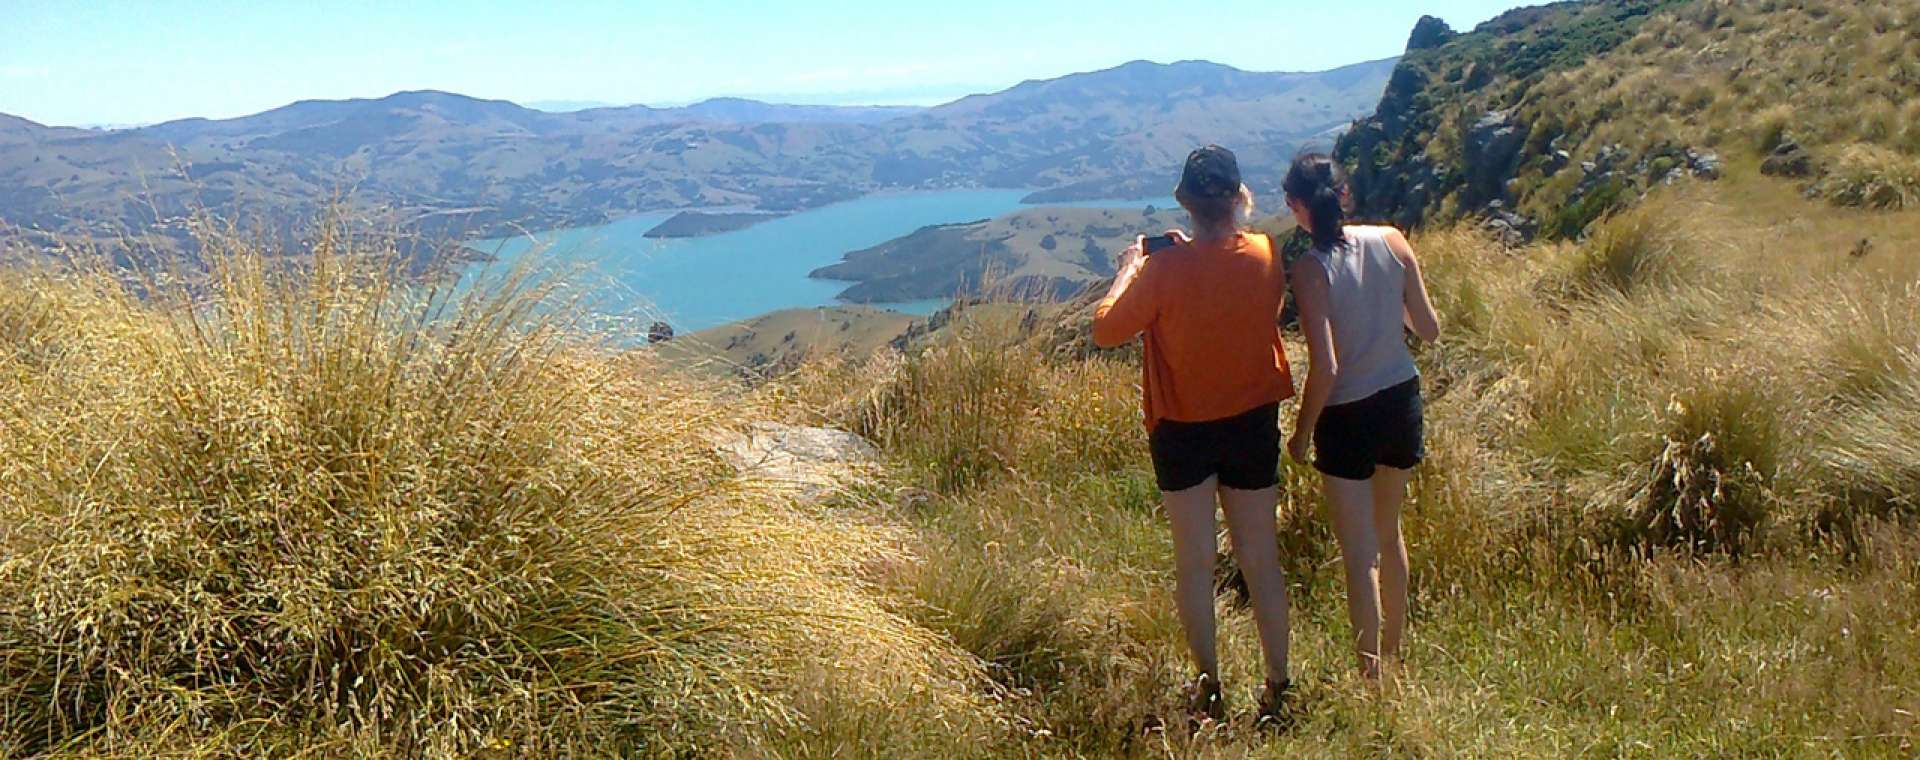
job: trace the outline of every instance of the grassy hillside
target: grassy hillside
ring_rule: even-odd
[[[1235,723],[1193,739],[1152,729],[1180,721],[1174,684],[1190,675],[1171,601],[1170,552],[1137,421],[1137,365],[1120,356],[1050,361],[1050,338],[1005,319],[969,320],[904,358],[817,369],[794,380],[826,419],[874,437],[896,461],[904,483],[931,491],[903,515],[927,543],[928,562],[897,581],[924,605],[914,617],[986,661],[1029,733],[993,754],[1056,756],[1905,756],[1920,745],[1920,620],[1911,601],[1920,590],[1920,324],[1920,212],[1835,211],[1746,166],[1720,182],[1660,190],[1634,213],[1605,222],[1584,242],[1508,248],[1467,227],[1417,235],[1449,335],[1419,353],[1430,401],[1431,458],[1418,477],[1407,520],[1415,566],[1412,648],[1397,678],[1376,690],[1354,676],[1335,550],[1309,470],[1287,465],[1279,540],[1295,602],[1295,665],[1309,717],[1293,735],[1261,738],[1246,724],[1260,665],[1252,622],[1223,567],[1222,636]],[[1875,243],[1857,258],[1839,243],[1863,234]]]
[[[747,320],[681,336],[658,348],[662,356],[676,362],[706,364],[725,371],[757,373],[796,366],[808,360],[837,356],[865,357],[882,349],[925,320],[899,312],[860,306],[846,306],[776,311]]]
[[[1501,210],[1516,211],[1546,235],[1569,237],[1653,187],[1681,176],[1712,177],[1721,163],[1784,156],[1768,171],[1800,178],[1808,192],[1839,204],[1901,209],[1920,200],[1920,146],[1914,133],[1920,99],[1920,5],[1908,0],[1862,3],[1837,0],[1593,0],[1514,11],[1457,36],[1434,19],[1422,24],[1388,87],[1379,111],[1340,140],[1339,155],[1354,167],[1361,212],[1406,223],[1444,223]]]
[[[1418,234],[1449,337],[1419,353],[1431,399],[1432,451],[1408,510],[1416,589],[1407,661],[1387,685],[1371,688],[1353,675],[1334,548],[1308,471],[1287,465],[1279,535],[1295,600],[1295,664],[1307,717],[1290,735],[1261,737],[1247,725],[1258,647],[1223,557],[1222,642],[1235,721],[1191,738],[1181,732],[1175,684],[1188,674],[1171,600],[1170,555],[1137,419],[1137,365],[1123,355],[1053,360],[1050,334],[1018,309],[966,309],[907,353],[823,359],[756,387],[665,370],[650,350],[612,351],[523,288],[457,301],[399,284],[382,260],[325,246],[309,271],[266,270],[249,246],[227,242],[209,290],[139,299],[111,277],[49,273],[9,278],[0,291],[0,746],[5,755],[32,757],[237,756],[520,757],[691,754],[803,757],[1112,757],[1292,755],[1902,756],[1919,741],[1920,450],[1920,211],[1833,210],[1747,165],[1720,182],[1669,188],[1581,241],[1506,248],[1467,228]],[[825,503],[805,504],[745,477],[715,453],[716,438],[759,419],[836,424],[877,441],[886,460]],[[1837,243],[1864,235],[1874,242],[1862,256]]]
[[[842,262],[816,270],[810,276],[858,282],[840,295],[847,300],[884,302],[955,296],[995,287],[1051,297],[1074,293],[1087,283],[1111,276],[1115,255],[1141,233],[1186,226],[1182,210],[1146,207],[1133,209],[1077,208],[1041,208],[1021,211],[978,222],[932,226],[874,247],[848,253]]]
[[[1188,737],[1174,686],[1191,675],[1172,601],[1171,549],[1139,426],[1137,358],[1075,346],[1087,327],[1077,305],[961,307],[901,351],[814,352],[786,373],[753,381],[684,370],[686,342],[631,349],[567,308],[566,294],[513,275],[463,294],[412,285],[391,251],[330,227],[303,256],[201,228],[213,275],[187,288],[106,271],[12,270],[0,282],[0,756],[34,758],[271,757],[515,758],[522,757],[1912,757],[1920,746],[1920,266],[1920,210],[1870,182],[1838,192],[1848,150],[1901,154],[1906,120],[1869,128],[1872,102],[1824,94],[1909,87],[1905,5],[1761,1],[1557,6],[1499,18],[1477,38],[1423,25],[1410,61],[1470,60],[1477,44],[1540,64],[1412,99],[1433,122],[1376,145],[1448,161],[1445,124],[1472,126],[1498,89],[1512,126],[1529,113],[1516,176],[1528,177],[1539,114],[1582,120],[1556,148],[1619,144],[1616,176],[1663,136],[1722,154],[1717,179],[1633,184],[1633,204],[1594,204],[1523,178],[1507,205],[1550,219],[1575,208],[1579,235],[1495,240],[1448,190],[1413,235],[1447,333],[1416,351],[1428,400],[1429,450],[1406,508],[1414,587],[1405,660],[1379,685],[1356,676],[1336,549],[1309,469],[1285,464],[1277,536],[1294,604],[1293,652],[1305,718],[1287,735],[1261,735],[1250,725],[1259,646],[1228,555],[1219,558],[1217,604],[1231,721]],[[819,502],[755,478],[717,451],[736,433],[766,421],[837,426],[873,440],[883,458]],[[1807,177],[1783,171],[1766,98],[1726,98],[1712,86],[1691,119],[1668,123],[1635,95],[1728,75],[1713,51],[1761,44],[1740,80],[1850,113],[1794,112],[1792,140],[1809,154]],[[819,326],[827,343],[865,348],[891,326],[830,311],[776,315],[724,335],[738,350]],[[1607,89],[1607,68],[1630,61],[1675,68],[1666,79],[1623,68]],[[1557,91],[1564,109],[1527,111]]]

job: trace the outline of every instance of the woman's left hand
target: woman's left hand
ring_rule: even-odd
[[[1287,442],[1286,446],[1288,454],[1293,460],[1302,464],[1307,464],[1311,441],[1311,437],[1304,430],[1296,429]]]
[[[1141,243],[1137,241],[1125,249],[1117,256],[1115,264],[1117,272],[1124,273],[1139,266],[1144,258],[1144,252]]]

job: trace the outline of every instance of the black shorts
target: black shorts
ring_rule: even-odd
[[[1275,402],[1226,419],[1202,422],[1160,421],[1149,435],[1149,444],[1158,486],[1163,491],[1181,491],[1200,485],[1209,477],[1218,476],[1220,486],[1240,490],[1260,490],[1277,485],[1280,444],[1278,417],[1279,405]]]
[[[1424,458],[1423,427],[1423,409],[1418,376],[1410,380],[1378,392],[1362,400],[1326,407],[1319,419],[1313,433],[1316,469],[1329,476],[1350,480],[1368,480],[1378,465],[1410,470]]]

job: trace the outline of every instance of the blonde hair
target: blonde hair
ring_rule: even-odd
[[[1235,195],[1218,198],[1195,198],[1177,189],[1175,193],[1175,200],[1188,212],[1196,226],[1231,224],[1235,226],[1243,226],[1251,220],[1254,210],[1254,197],[1250,188],[1243,183]]]

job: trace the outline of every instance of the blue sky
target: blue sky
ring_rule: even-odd
[[[1252,70],[1315,70],[1397,55],[1420,14],[1437,15],[1464,30],[1522,0],[1216,0],[1209,2],[1114,0],[853,0],[814,2],[640,0],[636,2],[231,2],[227,0],[0,0],[0,111],[52,124],[128,124],[193,116],[232,117],[308,98],[375,97],[406,89],[437,89],[508,100],[672,104],[721,95],[816,103],[933,103],[1034,79],[1103,68],[1134,60],[1208,59]]]

